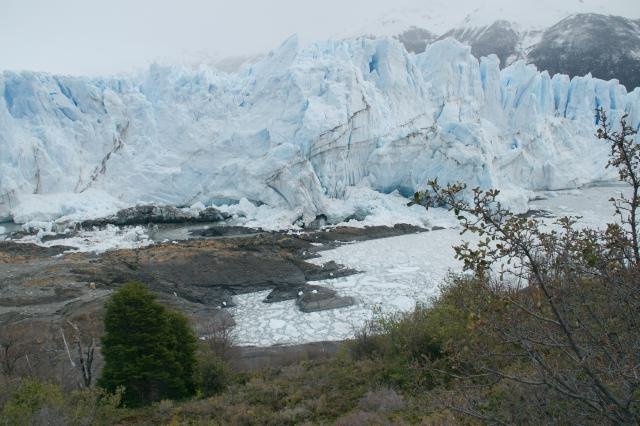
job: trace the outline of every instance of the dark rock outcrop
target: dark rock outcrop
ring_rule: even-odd
[[[244,235],[251,235],[263,232],[261,229],[250,228],[238,226],[228,226],[224,225],[222,226],[215,226],[204,228],[190,230],[189,234],[194,237],[212,238],[221,237]]]
[[[413,233],[424,232],[425,229],[413,225],[403,224],[397,224],[392,227],[382,226],[371,226],[362,228],[342,227],[338,227],[327,229],[323,232],[318,232],[312,233],[307,236],[302,236],[302,238],[307,238],[312,242],[329,244],[337,242],[342,243],[358,241],[364,241],[369,239],[384,238],[408,234]]]
[[[303,285],[287,286],[281,286],[274,288],[264,300],[263,303],[276,303],[289,300],[295,300],[299,298],[299,296],[305,292],[311,292],[313,291],[327,293],[324,291],[331,291],[323,287],[314,285],[304,284]]]
[[[290,300],[296,300],[296,304],[301,311],[307,313],[334,309],[352,306],[355,302],[354,298],[347,296],[339,296],[336,291],[321,286],[313,285],[301,285],[299,286],[277,287],[264,300],[265,303],[275,303]]]
[[[303,289],[302,294],[297,297],[296,304],[301,311],[306,313],[329,310],[347,307],[351,306],[355,304],[355,298],[348,296],[340,296],[333,290],[322,287],[314,286],[316,288],[310,289]]]
[[[332,279],[352,275],[358,273],[358,271],[340,265],[333,261],[330,261],[320,266],[305,262],[300,262],[299,266],[303,271],[305,275],[305,279],[308,281],[316,281],[328,279]]]
[[[451,37],[471,47],[471,53],[478,58],[492,54],[497,54],[503,67],[520,58],[518,47],[520,40],[520,34],[513,28],[511,23],[503,20],[499,20],[486,27],[466,28],[464,27],[451,30],[440,37],[439,39]]]
[[[409,52],[416,53],[421,53],[425,51],[427,45],[438,39],[437,35],[423,28],[415,27],[415,26],[394,37],[402,43]]]
[[[61,254],[68,250],[73,249],[72,247],[61,246],[47,247],[43,247],[32,244],[17,243],[10,241],[0,241],[0,263],[15,261],[19,258],[25,257],[30,258],[45,258]]]
[[[115,225],[119,226],[157,224],[194,223],[200,223],[219,222],[227,220],[231,216],[212,207],[207,208],[195,214],[172,206],[148,205],[140,205],[118,211],[115,215],[109,217],[82,222],[81,227],[88,228],[98,226]]]

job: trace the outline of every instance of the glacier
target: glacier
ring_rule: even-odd
[[[96,215],[143,202],[183,206],[228,204],[243,201],[286,209],[308,222],[320,214],[338,214],[335,200],[348,198],[355,188],[407,195],[425,187],[427,181],[436,177],[442,182],[463,181],[473,186],[501,188],[503,199],[516,209],[524,209],[533,191],[573,188],[615,177],[605,168],[609,147],[594,137],[597,122],[595,108],[605,108],[614,122],[626,112],[633,127],[640,128],[640,87],[630,93],[616,81],[548,74],[520,61],[501,70],[497,56],[474,58],[469,48],[449,38],[435,43],[418,56],[407,52],[400,43],[390,38],[330,40],[302,46],[295,35],[258,62],[231,74],[204,67],[197,69],[155,65],[134,75],[103,78],[59,76],[44,73],[3,71],[0,75],[0,217],[20,222]],[[25,214],[39,205],[37,214]]]

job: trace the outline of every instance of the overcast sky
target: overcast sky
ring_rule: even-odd
[[[220,56],[255,54],[274,48],[290,35],[297,33],[303,42],[344,34],[359,28],[369,27],[392,10],[428,10],[442,0],[147,0],[0,0],[0,69],[20,70],[24,69],[73,74],[110,74],[142,67],[155,60],[170,60],[201,55]],[[458,20],[478,5],[506,0],[448,0],[446,9]],[[614,4],[614,12],[634,18],[640,17],[640,0],[607,0],[606,4]],[[606,0],[556,0],[556,3],[580,3]],[[520,4],[524,0],[507,0],[509,3]],[[530,2],[537,5],[541,0]]]

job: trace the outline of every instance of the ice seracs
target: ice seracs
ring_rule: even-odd
[[[307,222],[345,208],[334,200],[347,199],[353,188],[409,195],[435,177],[445,181],[463,180],[472,186],[499,187],[512,206],[523,206],[532,190],[567,188],[605,179],[606,146],[594,138],[596,106],[608,109],[613,120],[628,111],[633,127],[640,123],[640,90],[629,93],[614,80],[607,82],[586,76],[572,79],[539,71],[520,62],[501,70],[496,56],[475,59],[468,48],[450,39],[436,42],[420,55],[409,54],[395,39],[354,39],[320,42],[302,48],[294,36],[263,59],[231,75],[203,67],[196,71],[184,68],[153,66],[146,72],[127,78],[87,79],[26,72],[3,72],[0,82],[0,216],[22,221],[97,215],[97,210],[112,212],[125,204],[156,203],[182,206],[232,204],[244,199],[246,211],[262,204],[290,211],[293,222],[299,218]],[[99,193],[102,204],[95,206],[95,195]],[[47,208],[31,208],[44,201]]]

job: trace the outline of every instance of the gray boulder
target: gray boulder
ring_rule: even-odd
[[[309,291],[307,289],[296,299],[296,303],[300,311],[307,313],[321,311],[336,309],[351,306],[355,304],[355,298],[348,296],[340,296],[333,290],[321,287]]]
[[[305,285],[299,285],[281,286],[276,288],[265,298],[263,302],[268,303],[275,303],[287,300],[296,300],[296,304],[301,311],[307,313],[334,309],[351,306],[355,304],[355,298],[347,296],[339,296],[336,291],[321,286],[304,284]]]

